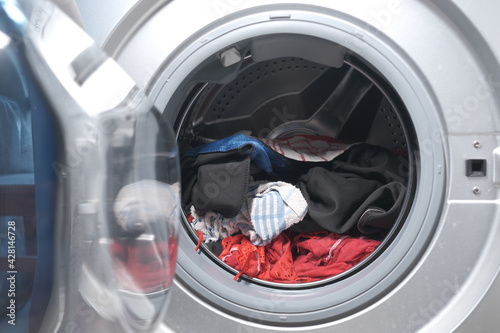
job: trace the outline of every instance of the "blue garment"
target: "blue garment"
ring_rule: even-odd
[[[254,164],[261,169],[267,172],[272,172],[273,167],[283,167],[287,164],[285,158],[280,155],[259,140],[258,139],[241,134],[237,134],[232,136],[224,138],[214,142],[195,147],[186,153],[182,158],[189,156],[193,157],[200,154],[220,152],[226,152],[237,149],[241,149],[248,145],[249,149],[243,152],[251,157],[251,159]]]

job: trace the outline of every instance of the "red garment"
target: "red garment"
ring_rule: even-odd
[[[223,250],[220,255],[219,258],[230,266],[250,277],[256,277],[262,269],[261,265],[265,264],[265,256],[263,252],[264,247],[257,247],[251,243],[248,237],[241,234],[239,235],[226,237],[222,242]]]
[[[219,258],[224,262],[249,277],[256,277],[262,280],[285,283],[297,283],[315,281],[331,277],[343,272],[364,260],[381,242],[364,237],[358,238],[325,232],[307,234],[298,234],[292,241],[283,233],[281,234],[265,247],[256,247],[243,235],[229,236],[222,241],[223,250]]]
[[[293,259],[291,249],[291,241],[287,236],[282,233],[270,243],[266,247],[262,247],[265,257],[265,266],[258,277],[263,280],[288,283],[296,281],[298,277],[294,267]]]
[[[173,278],[176,259],[177,246],[175,241],[167,242],[145,242],[129,243],[118,241],[114,241],[110,247],[116,276],[124,288],[137,292],[145,292],[147,293],[165,289],[169,287]]]
[[[298,254],[294,262],[295,268],[299,276],[306,276],[310,278],[314,281],[331,277],[342,273],[358,264],[374,251],[380,242],[375,240],[364,237],[356,238],[349,236],[344,236],[334,233],[321,232],[314,234],[301,234],[295,237],[295,241],[297,245],[297,250]]]

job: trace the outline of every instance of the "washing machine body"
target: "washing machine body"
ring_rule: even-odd
[[[196,239],[187,221],[182,232],[173,302],[165,320],[165,328],[178,332],[199,330],[248,332],[257,331],[270,332],[286,330],[314,332],[349,331],[411,332],[416,331],[489,331],[496,327],[495,304],[499,298],[498,195],[500,41],[496,35],[498,24],[494,17],[499,5],[493,1],[471,4],[464,1],[445,2],[365,1],[358,2],[300,1],[157,1],[153,3],[136,1],[98,11],[99,3],[78,2],[84,24],[106,51],[138,82],[147,87],[148,95],[165,117],[175,124],[181,146],[187,133],[200,139],[216,139],[242,130],[275,138],[311,125],[311,118],[327,125],[322,134],[337,135],[350,128],[345,120],[353,115],[330,112],[331,118],[297,113],[289,92],[301,90],[289,82],[315,82],[315,95],[325,83],[306,79],[312,66],[338,68],[348,64],[368,76],[388,100],[398,119],[395,125],[404,127],[401,133],[383,128],[391,125],[372,114],[362,113],[354,129],[374,133],[360,139],[395,148],[398,134],[408,154],[413,190],[407,196],[407,208],[400,224],[386,240],[382,249],[359,269],[340,278],[313,285],[284,286],[266,284],[251,278],[232,281],[235,273],[219,262],[205,249],[195,251]],[[300,74],[292,72],[298,58],[301,62]],[[107,21],[109,12],[118,14]],[[234,94],[238,84],[245,87]]]
[[[311,283],[290,284],[269,282],[254,277],[238,276],[238,271],[222,262],[206,244],[197,248],[198,238],[188,220],[188,210],[184,210],[174,282],[167,312],[157,332],[225,331],[230,332],[326,332],[337,331],[416,332],[491,332],[499,325],[494,307],[500,298],[499,194],[500,190],[500,42],[495,32],[500,28],[494,16],[500,9],[497,1],[483,1],[482,5],[458,1],[365,1],[353,2],[309,1],[182,0],[168,1],[84,1],[79,1],[67,11],[89,34],[146,92],[147,98],[174,128],[181,153],[196,143],[204,143],[242,132],[272,140],[292,134],[329,135],[350,142],[367,142],[396,152],[404,165],[397,174],[408,181],[402,209],[372,255],[342,274]],[[92,324],[81,320],[72,328],[92,332]],[[45,322],[57,322],[57,310],[46,313]],[[97,316],[106,317],[106,311],[87,302]]]

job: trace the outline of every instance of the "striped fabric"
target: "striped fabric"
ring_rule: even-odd
[[[251,198],[248,202],[252,225],[254,226],[256,235],[252,238],[250,233],[250,239],[254,245],[267,245],[283,231],[302,220],[307,212],[307,203],[299,189],[285,182],[273,182],[256,186],[248,192]]]

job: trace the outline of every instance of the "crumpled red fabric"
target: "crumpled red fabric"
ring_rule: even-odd
[[[132,291],[139,292],[152,292],[165,289],[169,287],[173,279],[177,250],[177,246],[174,240],[167,242],[144,242],[130,243],[119,241],[113,241],[110,245],[110,249],[113,260],[115,275],[123,286]]]
[[[379,241],[363,237],[358,238],[326,232],[304,233],[296,235],[292,240],[283,232],[269,244],[265,246],[254,246],[245,235],[229,236],[222,241],[223,250],[219,257],[222,261],[249,277],[255,277],[267,281],[285,283],[300,283],[316,281],[337,275],[351,268],[363,260],[379,245]]]
[[[337,275],[355,266],[371,254],[381,242],[363,236],[358,238],[334,233],[328,233],[322,232],[314,234],[301,234],[295,237],[298,254],[294,262],[295,268],[299,276],[308,276],[312,281],[323,279]]]

